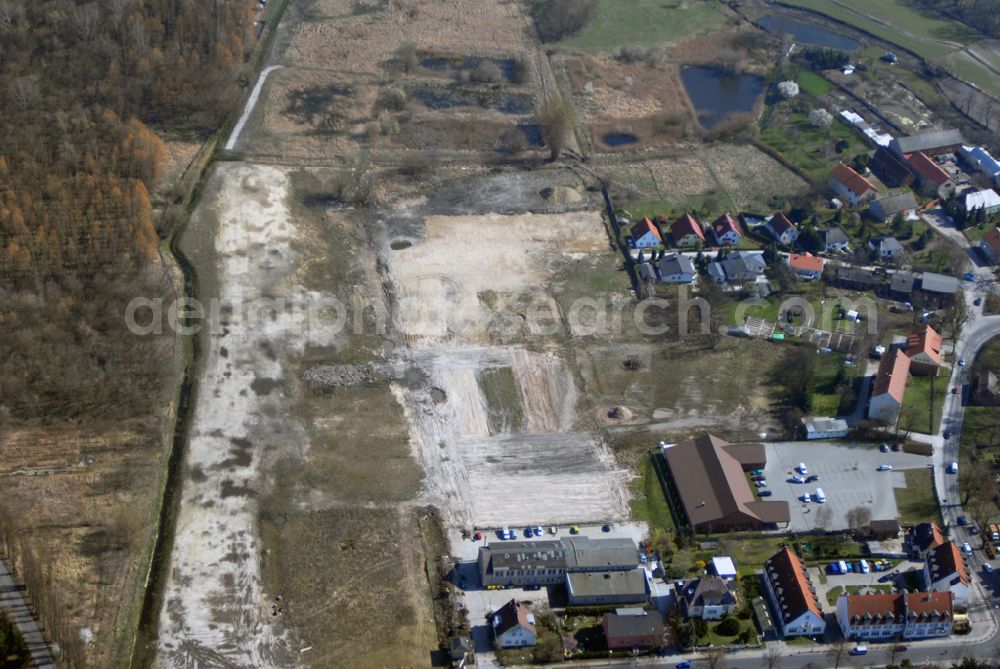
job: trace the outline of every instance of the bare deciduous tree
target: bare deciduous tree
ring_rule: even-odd
[[[554,161],[558,159],[567,145],[575,127],[575,113],[571,104],[559,93],[546,99],[537,115],[537,121],[545,142],[550,149],[551,159]]]
[[[39,90],[37,82],[31,77],[19,77],[13,83],[11,87],[11,95],[22,112],[27,111],[38,96]]]
[[[721,647],[713,647],[715,648],[710,648],[704,652],[704,660],[709,669],[723,669],[726,665],[726,661],[725,657],[726,653],[726,649]]]
[[[98,8],[94,5],[81,5],[73,8],[70,17],[73,27],[82,41],[91,41],[95,36],[99,25],[100,17]]]
[[[834,669],[839,669],[839,665],[848,654],[848,643],[846,639],[841,638],[830,646],[827,655],[834,663]]]
[[[764,663],[768,669],[775,669],[780,665],[782,654],[782,650],[777,646],[771,645],[767,647],[764,657]]]

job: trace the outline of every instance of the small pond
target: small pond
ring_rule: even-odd
[[[638,139],[635,135],[628,133],[610,133],[603,136],[602,140],[604,144],[610,147],[617,147],[629,145],[637,143]]]
[[[515,59],[497,59],[468,57],[464,58],[428,57],[420,60],[420,65],[429,70],[445,72],[451,75],[467,72],[471,72],[484,63],[492,63],[498,67],[508,83],[513,83],[515,78]]]
[[[700,124],[707,129],[712,128],[731,114],[751,112],[758,98],[765,89],[765,80],[760,76],[748,74],[730,74],[713,67],[690,66],[681,68],[681,77],[685,88],[696,110]]]
[[[803,22],[783,16],[773,15],[766,15],[757,20],[757,24],[769,32],[777,35],[791,34],[797,42],[851,52],[860,48],[860,43],[855,40],[815,24]]]
[[[530,147],[541,147],[544,143],[540,127],[536,124],[527,124],[518,124],[518,128],[525,136]]]
[[[523,115],[532,113],[533,107],[530,96],[517,94],[501,93],[490,91],[473,91],[454,88],[444,88],[432,86],[416,86],[410,90],[410,97],[418,100],[430,110],[444,110],[465,107],[480,107],[486,109],[494,109],[503,113]]]

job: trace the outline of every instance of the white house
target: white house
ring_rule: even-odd
[[[741,236],[738,223],[728,211],[714,221],[711,226],[712,234],[719,246],[734,246],[740,244]]]
[[[690,259],[686,256],[679,254],[669,254],[660,259],[658,267],[661,282],[675,284],[688,284],[694,281],[696,274],[694,266]]]
[[[953,541],[949,541],[929,550],[925,558],[924,575],[925,582],[929,591],[938,592],[950,592],[953,596],[955,604],[963,605],[968,602],[971,589],[971,580],[962,555],[957,545]]]
[[[812,585],[799,558],[788,548],[784,548],[766,561],[764,565],[763,577],[765,592],[770,603],[783,638],[799,636],[823,636],[826,624]]]
[[[840,163],[831,172],[828,184],[838,195],[852,205],[856,206],[873,198],[877,191],[874,185],[848,165]]]
[[[837,619],[844,637],[849,640],[868,640],[889,642],[899,638],[910,640],[947,636],[951,634],[953,621],[953,604],[951,593],[923,592],[910,593],[904,592],[895,594],[841,595],[837,602]]]
[[[634,225],[631,231],[630,238],[631,246],[638,249],[659,248],[663,243],[661,234],[656,224],[650,219],[646,217]]]
[[[899,256],[904,252],[904,248],[895,237],[876,237],[869,239],[868,244],[869,248],[876,253],[877,256],[882,259],[891,259]]]
[[[736,596],[723,579],[716,576],[704,576],[686,583],[677,596],[683,615],[688,618],[711,620],[717,620],[734,612],[738,606],[738,601]]]
[[[777,212],[767,221],[766,228],[770,235],[780,243],[790,246],[797,240],[799,233],[794,224],[781,212]]]
[[[1000,196],[992,189],[986,189],[984,190],[970,193],[966,193],[963,200],[964,209],[968,212],[978,209],[984,209],[986,214],[992,214],[1000,210]]]
[[[902,214],[904,218],[912,216],[915,212],[918,206],[913,194],[910,190],[902,193],[881,198],[874,201],[870,204],[869,209],[870,214],[880,221],[888,222],[895,218],[897,214]]]
[[[821,235],[823,239],[824,250],[829,252],[834,251],[846,250],[848,248],[849,240],[845,232],[839,227],[835,227],[822,231]]]
[[[510,648],[534,646],[537,638],[537,631],[535,625],[535,618],[528,604],[518,602],[513,599],[499,609],[488,616],[488,621],[496,648]]]
[[[816,417],[818,418],[803,419],[803,424],[805,432],[805,436],[807,440],[841,438],[846,437],[849,432],[849,428],[847,420],[828,417]]]

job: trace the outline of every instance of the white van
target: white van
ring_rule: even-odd
[[[947,471],[951,474],[956,474],[958,471],[958,463],[953,461],[948,467]]]
[[[868,653],[868,647],[863,645],[859,645],[854,647],[851,651],[851,655],[864,655]]]
[[[800,497],[801,501],[807,503],[812,501],[810,493],[806,492]]]
[[[818,503],[826,503],[826,497],[822,488],[816,488],[815,498]]]
[[[808,470],[804,462],[800,462],[798,466],[798,470],[800,474],[804,475],[808,474]]]

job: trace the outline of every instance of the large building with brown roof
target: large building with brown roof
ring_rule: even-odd
[[[757,530],[787,525],[790,519],[788,503],[784,501],[757,501],[743,472],[764,467],[766,460],[763,444],[730,444],[710,434],[704,434],[696,439],[663,448],[663,455],[690,526],[696,531]]]
[[[920,329],[909,332],[907,338],[906,356],[910,358],[910,374],[936,377],[942,360],[942,336],[929,325],[924,325]]]
[[[825,630],[826,623],[813,586],[809,579],[802,561],[788,548],[784,548],[766,561],[764,565],[763,578],[766,594],[770,603],[782,637],[786,638],[798,636],[822,636]]]
[[[882,356],[872,391],[868,414],[871,419],[890,425],[896,424],[903,402],[905,390],[909,377],[910,359],[902,349],[893,348]]]
[[[929,591],[940,592],[949,592],[953,595],[955,604],[963,605],[967,603],[971,588],[971,580],[963,557],[957,545],[952,541],[948,541],[928,551],[925,558],[924,575],[925,582]]]
[[[828,182],[829,186],[840,196],[846,200],[852,205],[856,206],[873,198],[877,192],[876,187],[867,179],[846,164],[839,163],[831,172]]]
[[[893,594],[841,595],[837,602],[837,619],[844,637],[849,640],[879,640],[890,641],[897,638],[918,639],[947,636],[951,634],[953,621],[953,601],[951,593],[928,592],[904,593]]]

